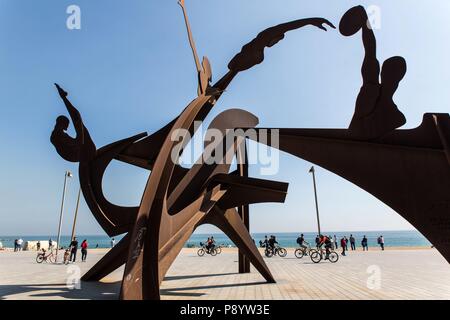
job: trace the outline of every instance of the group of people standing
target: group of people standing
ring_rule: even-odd
[[[72,262],[74,263],[76,261],[76,257],[79,243],[76,237],[74,237],[70,244],[69,248],[66,249],[64,256],[64,261],[65,263]],[[81,251],[82,257],[81,255],[82,263],[86,261],[88,245],[87,239],[84,239],[81,244],[80,247],[81,247]]]

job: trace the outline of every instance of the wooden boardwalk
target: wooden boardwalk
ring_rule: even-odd
[[[161,291],[162,299],[202,299],[227,300],[232,299],[253,300],[292,299],[296,300],[311,299],[342,299],[346,300],[375,299],[450,299],[450,265],[434,250],[404,250],[357,252],[350,252],[347,257],[341,257],[337,263],[323,262],[314,265],[307,257],[300,260],[295,258],[291,249],[286,258],[264,258],[278,283],[269,285],[253,268],[251,274],[239,274],[236,250],[225,250],[221,255],[198,257],[193,249],[184,249],[171,268],[162,284]],[[77,271],[84,272],[102,256],[104,252],[91,250],[88,263],[78,263],[70,267],[46,264],[38,265],[33,261],[35,253],[0,253],[0,299],[116,299],[119,289],[123,267],[99,283],[81,283],[81,290],[71,290],[66,285],[68,276],[76,275]]]

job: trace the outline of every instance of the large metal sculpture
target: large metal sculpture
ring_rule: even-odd
[[[384,62],[381,72],[381,83],[379,62],[376,57],[376,41],[364,7],[358,6],[346,12],[340,23],[339,29],[344,36],[350,36],[361,30],[365,52],[365,57],[362,67],[363,85],[357,98],[355,114],[348,129],[278,129],[280,137],[279,149],[324,167],[367,191],[389,206],[407,220],[429,240],[450,263],[450,115],[425,113],[422,124],[417,129],[403,130],[395,130],[406,122],[404,115],[398,110],[392,98],[401,80],[406,72],[406,61],[400,57],[393,57]]]
[[[177,165],[179,156],[195,130],[194,121],[203,121],[235,76],[263,61],[265,48],[272,46],[284,38],[286,32],[310,25],[326,30],[325,25],[335,28],[330,22],[322,18],[301,19],[266,29],[247,45],[230,61],[228,73],[212,86],[212,68],[206,57],[199,61],[184,5],[184,1],[180,1],[198,74],[198,97],[191,102],[178,117],[152,135],[142,133],[108,145],[97,150],[78,111],[70,102],[65,91],[57,85],[57,89],[67,108],[76,130],[76,138],[67,136],[69,121],[65,116],[58,117],[51,139],[61,157],[72,162],[79,162],[80,183],[86,201],[94,216],[109,236],[127,233],[125,237],[94,266],[82,279],[88,281],[99,280],[125,263],[121,294],[121,299],[159,299],[159,286],[169,268],[185,243],[198,226],[206,223],[217,225],[240,249],[240,271],[247,273],[249,260],[268,282],[275,281],[253,242],[248,231],[248,204],[265,202],[284,202],[288,185],[280,182],[250,178],[246,162],[238,162],[238,170],[230,172],[230,161],[207,161],[214,155],[206,151],[190,170]],[[395,57],[384,62],[381,73],[376,55],[374,34],[367,23],[367,16],[363,7],[354,7],[346,13],[340,23],[340,30],[343,35],[350,36],[361,30],[366,54],[363,65],[363,85],[356,104],[356,110],[349,129],[279,129],[279,149],[317,164],[345,178],[369,192],[390,206],[409,221],[428,238],[445,257],[450,261],[450,215],[450,119],[448,115],[426,113],[422,126],[412,130],[395,130],[405,123],[405,118],[393,102],[392,97],[406,71],[406,64],[403,58]],[[109,202],[102,193],[102,181],[105,170],[114,159],[152,171],[150,175],[139,207],[120,207]],[[231,109],[217,116],[209,127],[223,133],[224,140],[237,129],[255,128],[258,135],[234,137],[231,145],[222,144],[222,160],[235,156],[240,160],[246,157],[245,138],[253,139],[271,146],[271,141],[260,141],[261,128],[256,128],[259,119],[244,110]]]

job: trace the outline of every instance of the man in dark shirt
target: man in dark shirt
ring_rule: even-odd
[[[351,233],[350,238],[351,249],[352,251],[356,250],[356,240]]]
[[[74,262],[75,262],[76,258],[77,251],[78,247],[78,242],[76,237],[74,237],[70,245],[71,251],[70,257],[69,261]]]
[[[271,235],[268,242],[269,246],[272,250],[275,248],[275,244],[279,244],[278,243],[275,236],[273,235]]]
[[[263,243],[265,248],[268,248],[269,247],[269,243],[268,236],[266,235]]]

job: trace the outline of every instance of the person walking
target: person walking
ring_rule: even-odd
[[[51,251],[52,251],[53,247],[53,242],[51,238],[49,240],[49,245],[48,250]]]
[[[365,234],[361,242],[361,243],[363,250],[364,251],[368,251],[368,240]]]
[[[356,250],[356,240],[351,233],[350,237],[350,241],[351,249],[352,251]]]
[[[345,254],[346,248],[346,241],[344,236],[343,239],[342,237],[340,241],[341,243],[342,251],[341,255],[342,253],[342,256],[346,256],[346,252]]]
[[[86,261],[87,253],[88,243],[86,239],[81,243],[81,250],[82,258],[82,262],[85,262]]]
[[[111,248],[113,248],[115,245],[115,238],[112,238],[110,244],[111,244]]]
[[[38,241],[36,247],[38,252],[39,250],[40,252],[41,245],[40,241]]]
[[[380,246],[382,251],[384,251],[384,244],[385,244],[383,236],[381,235],[378,239],[378,241],[377,241]]]
[[[15,239],[14,242],[14,252],[17,252],[18,250],[18,246],[17,242],[18,244],[18,239]]]
[[[338,248],[338,244],[336,235],[333,236],[334,247],[337,251]]]
[[[76,260],[76,256],[78,247],[78,242],[76,237],[74,237],[70,245],[71,250],[69,261],[73,262],[73,264]]]
[[[319,249],[320,241],[320,237],[318,234],[315,239],[316,248]]]

